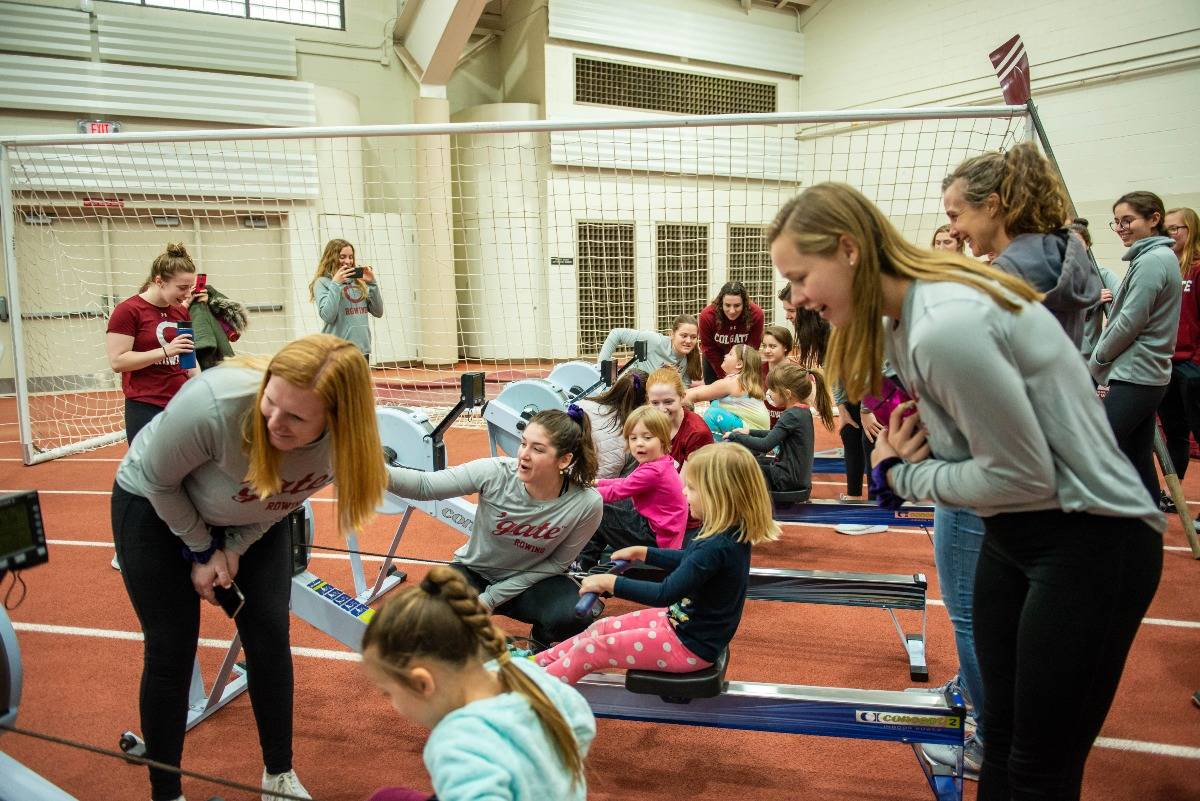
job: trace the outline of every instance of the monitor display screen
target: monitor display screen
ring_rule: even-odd
[[[0,561],[35,546],[35,536],[30,520],[30,516],[27,506],[22,503],[14,504],[0,504]]]

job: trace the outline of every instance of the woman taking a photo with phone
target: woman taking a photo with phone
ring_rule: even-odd
[[[263,755],[262,789],[309,798],[292,767],[292,667],[289,640],[289,607],[292,567],[287,515],[324,486],[335,483],[340,531],[357,530],[368,520],[382,497],[386,481],[367,365],[353,344],[329,335],[313,334],[288,344],[268,362],[235,357],[191,380],[142,431],[119,466],[112,496],[112,527],[125,585],[144,634],[145,652],[140,695],[141,726],[148,758],[174,767],[181,764],[190,686],[199,633],[200,599],[216,604],[216,589],[236,585],[246,602],[235,618],[248,666],[248,686]],[[152,801],[177,801],[182,798],[179,773],[150,768]]]
[[[354,245],[343,239],[332,239],[325,247],[313,279],[309,285],[310,301],[315,301],[318,313],[323,323],[322,332],[347,340],[359,347],[369,364],[372,345],[368,314],[380,319],[383,315],[383,302],[373,269],[367,265],[357,266]]]

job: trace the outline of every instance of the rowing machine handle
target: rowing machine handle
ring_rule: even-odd
[[[599,600],[599,593],[590,592],[581,596],[575,607],[574,612],[577,619],[591,619],[594,615],[594,610],[596,605]],[[620,575],[632,564],[626,560],[617,560],[612,562],[612,566],[609,572]]]

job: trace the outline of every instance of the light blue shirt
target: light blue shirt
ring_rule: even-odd
[[[587,794],[584,779],[574,784],[551,739],[525,695],[515,692],[507,693],[470,703],[445,716],[434,728],[424,749],[423,757],[439,801],[585,801]],[[514,664],[532,678],[568,722],[579,746],[581,755],[585,755],[595,734],[595,720],[590,708],[579,692],[551,676],[528,659],[515,659]],[[487,668],[496,670],[496,662],[489,662]]]

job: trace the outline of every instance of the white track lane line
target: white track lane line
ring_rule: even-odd
[[[143,641],[142,632],[14,622],[14,630],[21,632],[125,641]],[[1135,752],[1161,756],[1200,760],[1200,748],[1177,745],[1116,738],[1101,737],[1096,740],[1096,746],[1109,749]],[[291,653],[296,656],[339,661],[361,662],[361,657],[353,652],[292,646]],[[225,650],[229,648],[231,641],[203,638],[198,641],[201,647]]]
[[[30,623],[13,621],[13,627],[17,631],[65,636],[73,636],[141,642],[144,638],[142,632]],[[356,662],[361,660],[360,655],[349,651],[341,651],[326,649],[292,646],[292,655],[331,660]],[[231,640],[202,638],[197,641],[201,647],[224,650],[228,650]]]

